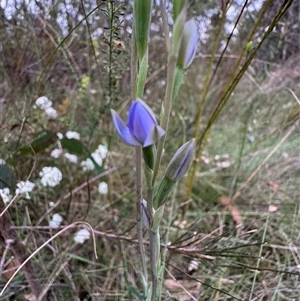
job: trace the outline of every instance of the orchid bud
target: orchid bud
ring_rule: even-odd
[[[181,42],[178,57],[177,63],[178,67],[185,69],[189,67],[193,60],[196,52],[197,42],[198,38],[197,27],[195,22],[193,18],[188,21],[184,25]]]
[[[195,139],[193,139],[181,146],[177,151],[171,160],[167,168],[165,175],[157,187],[154,192],[154,208],[156,209],[163,205],[167,198],[174,188],[177,181],[181,179],[188,170],[189,169],[194,157],[195,143]]]
[[[165,175],[165,177],[174,182],[175,182],[181,179],[188,170],[189,169],[194,158],[195,143],[195,139],[193,139],[181,146],[177,151],[171,160],[167,168]]]
[[[140,63],[141,62],[146,52],[148,45],[148,41],[150,26],[151,17],[152,5],[153,0],[134,0],[134,15],[135,25],[134,23],[135,31],[135,35],[137,51],[139,59]]]
[[[165,131],[159,126],[153,113],[149,106],[141,100],[137,98],[137,100],[133,102],[130,108],[128,118],[128,126],[126,126],[118,114],[113,110],[111,110],[113,120],[115,127],[117,131],[124,141],[130,145],[146,147],[153,144],[164,135],[165,135]]]

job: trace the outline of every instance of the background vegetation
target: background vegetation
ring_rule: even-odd
[[[0,159],[5,160],[0,166],[0,189],[8,187],[13,195],[18,181],[30,180],[36,185],[29,198],[19,197],[9,206],[8,210],[17,238],[25,244],[28,256],[60,230],[76,221],[86,221],[95,229],[97,260],[94,254],[92,238],[81,245],[73,241],[73,235],[82,225],[74,226],[44,246],[30,261],[48,300],[136,300],[140,284],[135,222],[134,181],[132,148],[121,143],[112,126],[109,108],[125,112],[130,101],[130,46],[132,14],[132,1],[2,1],[0,8],[1,71],[0,116]],[[187,194],[186,178],[180,182],[176,195],[176,208],[166,208],[173,211],[173,217],[168,247],[163,300],[300,300],[300,230],[299,185],[300,167],[299,140],[300,94],[300,46],[299,31],[300,1],[291,1],[291,5],[265,40],[212,126],[203,147],[190,194]],[[196,130],[202,133],[223,94],[234,67],[242,54],[239,69],[256,48],[277,13],[286,1],[229,1],[225,20],[220,17],[225,1],[196,1],[190,1],[189,16],[194,16],[199,27],[200,39],[196,59],[188,71],[174,106],[163,167],[181,144],[194,136]],[[160,6],[156,2],[153,8],[149,58],[150,68],[145,93],[147,102],[158,113],[164,95],[166,68],[166,52],[162,30]],[[13,256],[9,243],[2,234],[0,238],[0,288],[3,288],[20,262]],[[1,296],[0,300],[33,300],[29,285],[20,271]],[[56,188],[42,186],[39,172],[46,166],[57,166],[64,176]],[[85,170],[80,163],[93,155],[99,144],[106,146],[109,154],[94,170]],[[40,109],[35,107],[35,100],[41,96],[47,96],[59,114],[56,118],[50,118]],[[78,163],[72,163],[65,157],[53,158],[50,153],[59,146],[65,152],[78,155]],[[80,141],[60,141],[56,134],[70,131],[80,132]],[[211,81],[206,95],[199,129],[195,125],[207,78]],[[49,228],[49,223],[56,212],[64,218],[58,229]],[[269,6],[258,27],[253,29],[265,4]],[[108,185],[108,193],[99,193],[98,183],[105,181]],[[164,5],[170,17],[172,4],[167,1]],[[250,30],[255,30],[249,45],[247,38]],[[160,237],[164,240],[164,226]]]

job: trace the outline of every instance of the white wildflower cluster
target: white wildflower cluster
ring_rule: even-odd
[[[68,153],[64,153],[62,149],[61,148],[57,148],[51,151],[50,156],[54,158],[58,158],[63,154],[64,156],[69,162],[77,164],[76,163],[78,162],[78,158],[76,155]],[[80,140],[80,134],[77,132],[73,131],[69,131],[66,133],[66,137],[69,139],[73,139]],[[60,140],[64,137],[62,133],[57,133],[57,135]],[[60,146],[60,143],[59,144]]]
[[[95,161],[99,166],[101,166],[103,165],[103,161],[107,156],[108,151],[107,147],[103,145],[99,145],[98,147],[91,155]],[[91,159],[89,158],[83,161],[82,161],[80,165],[81,165],[84,171],[91,170],[93,170],[95,167]]]
[[[57,111],[52,107],[52,101],[50,101],[46,96],[42,96],[38,98],[35,103],[35,107],[37,107],[44,111],[45,114],[50,118],[51,118],[55,119],[58,115]]]
[[[8,188],[2,188],[4,189],[0,189],[0,196],[2,197],[3,201],[5,204],[9,203],[12,197],[10,194],[10,189]]]
[[[82,244],[87,240],[90,238],[90,232],[86,229],[82,229],[78,231],[77,231],[74,236],[74,239],[75,243]]]
[[[31,193],[35,186],[35,184],[29,181],[21,181],[16,185],[17,187],[14,194],[19,195],[23,195],[26,199],[30,199],[29,191]],[[12,198],[12,196],[10,193],[10,189],[8,188],[2,188],[4,189],[0,189],[0,194],[5,204],[9,203]]]
[[[35,186],[35,184],[29,181],[22,181],[18,183],[17,184],[17,188],[15,192],[17,194],[24,194],[26,199],[30,199],[29,192],[33,192],[32,191]]]
[[[44,185],[42,186],[47,186],[54,187],[58,185],[62,179],[62,174],[60,170],[56,167],[43,167],[42,171],[38,174],[41,178],[41,183]]]
[[[68,153],[65,153],[64,156],[66,159],[72,163],[76,164],[78,161],[78,157],[76,155]]]
[[[108,184],[105,182],[101,182],[100,184],[99,182],[98,191],[99,193],[103,195],[106,195],[108,192]]]
[[[54,149],[50,154],[51,157],[55,158],[59,158],[63,151],[60,149]]]
[[[69,131],[66,133],[66,137],[69,139],[73,139],[80,140],[80,134],[77,132],[73,131]]]
[[[54,228],[52,229],[56,229],[59,228],[63,220],[62,216],[60,214],[56,213],[57,214],[54,214],[52,218],[49,222],[49,227]]]

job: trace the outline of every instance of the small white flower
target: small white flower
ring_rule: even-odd
[[[62,174],[60,170],[56,167],[43,167],[42,171],[39,174],[41,178],[41,183],[42,181],[43,186],[49,186],[54,187],[58,185],[62,179]]]
[[[56,204],[52,201],[49,202],[49,207],[52,207]]]
[[[94,170],[94,165],[91,159],[87,158],[89,159],[82,161],[80,165],[83,169],[85,171]]]
[[[52,107],[48,107],[50,108],[46,108],[44,111],[46,115],[50,118],[51,118],[55,119],[58,115],[57,111]]]
[[[60,228],[59,227],[60,225],[63,220],[62,216],[60,214],[56,213],[57,214],[54,214],[52,218],[49,222],[49,226],[54,229]]]
[[[62,150],[60,149],[54,149],[50,154],[51,157],[55,158],[59,158],[62,152]]]
[[[63,139],[63,134],[59,132],[58,131],[57,136],[60,140]]]
[[[108,186],[106,182],[101,182],[98,187],[98,190],[100,194],[105,195],[108,193]]]
[[[64,155],[66,159],[67,159],[71,162],[73,163],[77,163],[78,161],[78,157],[76,155],[68,153],[65,153]]]
[[[101,154],[99,155],[103,158],[101,159],[105,159],[107,155],[108,151],[107,147],[103,145],[100,144],[96,150],[95,152]]]
[[[98,147],[91,155],[95,161],[99,166],[102,166],[103,162],[103,159],[105,159],[107,155],[108,151],[106,146],[102,145],[99,145]],[[92,160],[89,158],[84,161],[82,161],[80,165],[81,165],[84,171],[91,170],[93,170],[95,167]]]
[[[29,181],[23,182],[25,181],[20,181],[22,182],[17,183],[17,188],[15,192],[17,194],[25,194],[25,198],[28,199],[30,199],[29,192],[31,192],[35,186],[35,184]]]
[[[48,108],[52,107],[52,103],[47,97],[43,96],[38,98],[37,99],[35,103],[37,107],[38,106],[40,109],[45,110]]]
[[[6,163],[6,161],[5,160],[0,158],[0,165],[5,165]]]
[[[95,161],[99,166],[102,166],[103,161],[102,156],[97,152],[92,153],[91,155]]]
[[[80,140],[80,134],[77,132],[73,131],[69,131],[66,133],[66,137],[69,139],[73,139]]]
[[[0,189],[0,196],[2,197],[3,201],[5,204],[9,203],[12,197],[10,194],[10,189],[8,188],[2,188],[4,189]]]
[[[74,236],[74,239],[75,243],[82,244],[87,240],[90,238],[90,232],[86,229],[82,229],[78,231],[77,231]]]

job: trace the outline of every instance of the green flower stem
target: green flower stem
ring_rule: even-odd
[[[156,236],[156,232],[152,231],[150,226],[149,232],[150,242],[150,264],[151,276],[152,284],[151,301],[155,301],[156,300],[157,288],[157,278],[156,265],[157,251]],[[152,225],[153,219],[153,189],[152,187],[148,187],[147,196],[147,211],[150,223],[150,225]]]
[[[183,29],[186,17],[186,9],[182,9],[182,10],[175,23],[173,29],[173,34],[172,47],[170,52],[168,56],[167,83],[165,95],[164,102],[161,109],[161,121],[160,126],[165,130],[166,134],[159,140],[157,150],[157,158],[153,172],[152,185],[154,185],[155,181],[161,161],[162,155],[167,134],[170,115],[171,110],[172,106],[173,94],[175,97],[174,88],[176,76],[176,68],[181,41],[182,37]]]
[[[167,19],[166,9],[165,2],[166,1],[162,0],[160,2],[160,7],[162,22],[163,29],[165,41],[166,46],[166,50],[169,55],[170,52],[170,42],[169,31],[169,27]]]
[[[144,92],[144,88],[147,76],[148,68],[148,50],[147,50],[139,66],[139,71],[137,81],[136,96],[142,99],[143,97]]]
[[[177,56],[170,54],[169,57],[168,61],[167,84],[165,98],[162,110],[163,110],[163,112],[160,124],[162,128],[166,131],[166,134],[159,140],[157,148],[157,157],[154,168],[153,173],[152,181],[152,185],[154,185],[155,181],[161,161],[162,154],[164,147],[167,134],[170,115],[172,104],[172,100],[174,85],[176,68],[177,60]]]
[[[136,206],[137,234],[142,266],[142,278],[144,294],[146,297],[148,290],[148,275],[145,255],[145,251],[143,241],[143,227],[141,207],[141,201],[143,200],[142,191],[142,146],[135,146],[135,154],[136,176]],[[131,61],[131,98],[132,100],[136,98],[136,90],[137,68],[137,54],[135,42],[135,36],[134,29],[132,34]]]
[[[160,271],[158,273],[158,292],[161,292],[162,290],[163,278],[165,268],[167,252],[168,252],[168,248],[167,248],[169,241],[169,232],[173,218],[173,213],[175,206],[175,196],[176,196],[178,181],[175,185],[173,192],[171,201],[169,214],[168,218],[168,222],[167,229],[165,237],[165,247],[162,253],[162,262],[160,267]],[[162,300],[161,299],[161,293],[159,293],[158,296],[159,296],[158,301]]]
[[[136,203],[137,216],[136,214],[137,224],[137,232],[138,238],[139,248],[142,264],[142,273],[144,290],[144,294],[146,295],[148,290],[147,286],[148,282],[148,275],[146,262],[145,255],[145,251],[143,241],[143,227],[141,207],[141,202],[143,198],[142,193],[142,148],[141,146],[137,146],[135,147],[136,169],[136,194],[137,198]]]

